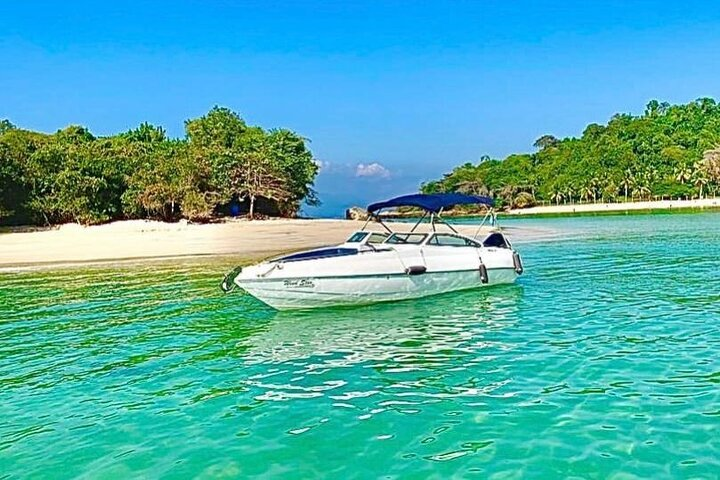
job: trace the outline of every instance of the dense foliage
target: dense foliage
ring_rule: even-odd
[[[442,179],[424,184],[421,188],[426,193],[450,191],[493,195],[500,205],[524,208],[539,201],[557,203],[637,200],[641,199],[702,197],[710,194],[715,195],[720,184],[720,106],[713,99],[703,98],[685,105],[671,105],[652,100],[642,115],[617,114],[605,125],[592,124],[587,126],[581,137],[558,139],[550,135],[541,136],[534,144],[538,151],[532,154],[514,154],[501,161],[483,157],[478,164],[467,163],[456,168]]]
[[[180,218],[207,219],[233,205],[245,204],[252,218],[258,197],[270,202],[283,215],[293,215],[303,201],[315,205],[317,199],[311,187],[317,172],[317,166],[303,138],[289,130],[266,130],[246,124],[239,115],[225,108],[215,107],[203,117],[187,121],[185,139],[169,139],[162,128],[144,123],[136,129],[110,137],[94,137],[85,127],[71,126],[50,135],[17,128],[7,120],[0,122],[0,222],[46,224],[68,222],[95,223],[128,218],[146,218],[173,220]]]

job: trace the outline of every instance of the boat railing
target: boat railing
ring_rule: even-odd
[[[483,218],[474,235],[473,234],[473,238],[476,239],[487,222],[489,226],[496,228],[500,228],[497,220],[497,216],[494,208],[490,208]]]

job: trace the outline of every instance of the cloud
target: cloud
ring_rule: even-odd
[[[388,178],[391,176],[391,172],[385,167],[377,162],[366,164],[361,163],[356,166],[355,175],[357,177],[369,177]]]

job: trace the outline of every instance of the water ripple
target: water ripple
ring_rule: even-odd
[[[0,285],[0,478],[53,477],[332,477],[511,477],[713,477],[720,468],[720,443],[716,434],[720,417],[720,323],[717,257],[720,229],[716,214],[690,216],[645,216],[525,221],[541,229],[574,231],[566,240],[539,241],[521,246],[528,272],[517,285],[371,307],[277,314],[246,295],[221,296],[216,287],[219,275],[231,265],[222,262],[139,265],[3,274]]]

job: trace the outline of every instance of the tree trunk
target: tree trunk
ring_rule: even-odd
[[[249,213],[248,215],[249,219],[253,219],[254,215],[254,209],[255,199],[255,195],[250,195],[250,200]]]

